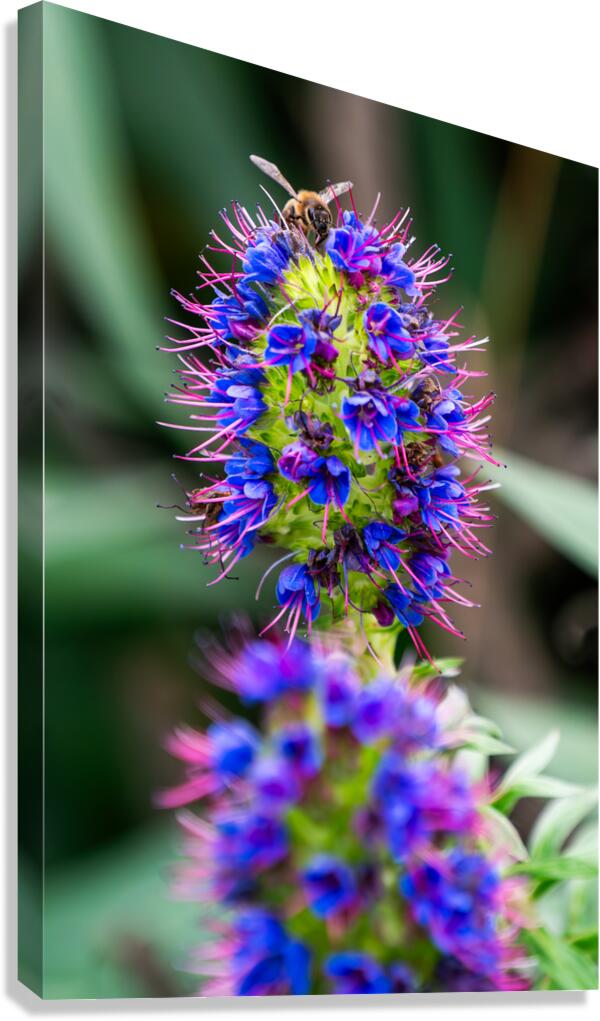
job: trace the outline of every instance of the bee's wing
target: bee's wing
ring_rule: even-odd
[[[276,165],[256,155],[250,155],[250,159],[260,170],[286,190],[293,198],[296,198],[296,192],[280,171]]]
[[[333,198],[338,197],[353,188],[353,183],[349,181],[344,182],[340,182],[336,184],[329,184],[326,188],[319,192],[319,197],[326,203],[332,202]]]

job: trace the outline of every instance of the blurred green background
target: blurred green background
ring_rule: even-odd
[[[255,151],[276,162],[298,187],[351,178],[359,208],[367,212],[381,189],[380,219],[410,203],[419,247],[436,241],[454,256],[455,277],[438,295],[440,314],[463,304],[466,330],[494,338],[483,364],[496,394],[493,437],[509,466],[492,501],[500,518],[489,538],[496,555],[485,562],[460,565],[482,607],[458,619],[469,639],[461,644],[438,631],[428,637],[433,652],[466,656],[464,679],[479,710],[496,717],[511,744],[523,749],[558,722],[563,736],[554,774],[592,784],[596,770],[596,330],[597,170],[82,14],[44,3],[44,133],[46,244],[46,415],[45,994],[50,997],[172,995],[191,993],[196,982],[178,968],[200,932],[195,907],[169,900],[167,871],[178,846],[174,823],[151,808],[152,791],[173,781],[177,770],[161,750],[162,735],[181,718],[193,723],[202,682],[189,664],[195,628],[218,627],[221,613],[242,607],[259,619],[273,600],[267,584],[261,611],[253,592],[270,554],[255,553],[239,570],[240,580],[208,589],[201,557],[179,551],[182,532],[171,511],[155,509],[179,501],[179,489],[169,478],[177,437],[156,426],[174,362],[156,350],[165,332],[164,316],[178,313],[168,289],[193,290],[198,254],[222,207],[235,197],[250,208],[263,196],[247,154]],[[41,254],[34,229],[41,215],[37,192],[24,172],[20,259],[22,344],[39,343],[29,289],[34,287]],[[34,877],[39,859],[35,828],[22,816],[23,875]],[[21,626],[34,637],[40,606],[25,582],[20,605]],[[31,453],[30,507],[37,502],[35,423],[22,448]],[[33,35],[21,39],[24,78],[39,56]],[[39,735],[23,719],[23,763]],[[538,806],[527,801],[517,820],[526,831]],[[177,471],[188,484],[194,476],[178,463]]]

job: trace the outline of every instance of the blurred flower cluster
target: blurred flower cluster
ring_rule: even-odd
[[[477,477],[483,460],[492,461],[486,425],[493,394],[471,400],[464,389],[471,377],[485,374],[467,367],[464,356],[486,342],[459,338],[458,311],[447,319],[437,319],[427,306],[448,265],[435,245],[413,259],[408,210],[378,229],[370,216],[363,223],[355,212],[341,211],[324,244],[313,247],[299,228],[270,220],[260,209],[256,219],[236,203],[231,214],[221,213],[230,235],[224,239],[214,233],[208,249],[228,256],[228,267],[217,272],[204,257],[200,288],[217,295],[208,301],[176,294],[185,312],[199,318],[199,323],[176,323],[188,332],[165,348],[179,354],[178,381],[166,400],[191,408],[190,423],[172,426],[200,434],[183,459],[213,468],[202,487],[186,492],[191,542],[223,579],[261,541],[284,549],[275,590],[280,609],[267,628],[282,618],[291,638],[303,620],[309,634],[326,598],[333,621],[354,610],[369,622],[407,629],[420,655],[427,654],[417,630],[425,618],[458,635],[447,608],[453,604],[472,605],[459,591],[449,561],[453,548],[473,559],[489,552],[479,536],[491,514],[477,499],[488,486]],[[474,459],[473,470],[461,475],[458,458]]]
[[[343,638],[323,635],[309,646],[297,639],[287,649],[281,640],[245,638],[232,653],[211,645],[207,651],[215,681],[260,712],[257,727],[210,702],[206,708],[214,719],[205,733],[180,728],[168,740],[169,751],[187,765],[183,784],[158,796],[162,807],[180,807],[204,798],[203,815],[181,812],[186,860],[177,877],[180,894],[206,903],[205,925],[214,937],[198,949],[191,966],[204,977],[203,994],[246,995],[322,992],[368,993],[463,989],[511,989],[527,987],[523,971],[525,954],[517,939],[525,920],[523,880],[503,874],[515,858],[496,839],[484,813],[493,796],[489,779],[472,780],[460,763],[460,749],[469,739],[466,706],[445,692],[428,667],[407,664],[399,671],[382,672],[372,657],[349,654],[350,632]],[[211,918],[214,904],[222,910]]]

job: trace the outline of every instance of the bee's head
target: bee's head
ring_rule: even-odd
[[[322,237],[326,236],[332,224],[332,219],[330,211],[325,204],[318,204],[308,206],[307,213],[309,221],[314,230]]]

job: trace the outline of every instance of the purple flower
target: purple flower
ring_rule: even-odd
[[[234,923],[235,950],[231,962],[234,978],[234,996],[290,994],[305,995],[310,991],[310,953],[304,944],[291,939],[275,916],[261,909],[255,909],[238,915]]]
[[[373,615],[381,627],[390,627],[394,622],[395,616],[391,606],[385,599],[379,599],[372,610]]]
[[[242,305],[234,296],[225,297],[219,296],[212,301],[210,313],[206,312],[206,318],[218,338],[223,341],[230,339],[240,339],[244,334],[244,330],[240,328],[249,318]]]
[[[236,551],[236,562],[248,554],[254,548],[258,528],[265,523],[277,503],[277,499],[271,485],[264,481],[246,483],[242,492],[225,501],[219,515],[216,531],[220,545],[223,549]],[[246,494],[246,489],[257,495],[249,497]],[[228,565],[227,570],[231,569],[233,561]]]
[[[363,324],[368,337],[369,347],[381,362],[387,362],[396,355],[402,358],[412,356],[414,349],[414,343],[409,332],[404,328],[400,314],[393,308],[384,302],[376,302],[368,308],[363,318]]]
[[[420,339],[417,353],[420,360],[425,364],[430,366],[438,371],[452,373],[456,373],[456,368],[449,359],[449,341],[443,336],[438,334],[425,336]]]
[[[328,957],[324,967],[325,973],[332,981],[332,992],[338,994],[350,994],[404,993],[414,991],[416,987],[415,977],[410,969],[404,964],[397,962],[390,965],[387,970],[368,954],[354,951],[343,951]]]
[[[415,977],[413,973],[409,967],[399,962],[395,962],[389,968],[389,973],[392,987],[391,991],[395,993],[407,993],[415,991],[417,985]]]
[[[276,588],[276,596],[279,603],[292,614],[297,622],[300,613],[310,625],[318,616],[320,609],[320,600],[318,586],[305,564],[293,564],[281,569]]]
[[[294,773],[287,763],[278,757],[261,758],[255,765],[251,775],[251,779],[259,804],[268,810],[280,812],[299,800],[301,791],[298,781]]]
[[[463,486],[456,480],[461,471],[454,465],[449,465],[435,471],[431,476],[423,480],[417,488],[417,492],[423,523],[434,532],[439,533],[442,529],[452,527],[460,529],[460,509],[469,507],[469,498]]]
[[[212,302],[209,310],[205,313],[207,321],[218,338],[222,341],[234,340],[244,342],[253,340],[260,326],[260,321],[268,315],[268,309],[266,304],[260,296],[250,289],[243,301],[240,294],[225,296],[219,294]]]
[[[408,398],[395,398],[394,405],[398,432],[420,430],[419,415],[420,411],[419,407],[415,402]]]
[[[343,507],[349,496],[351,482],[349,469],[335,456],[321,456],[302,441],[298,440],[284,448],[278,463],[278,468],[281,475],[297,483],[307,480],[308,484],[306,492],[315,504],[323,507],[332,503],[338,507]]]
[[[372,744],[391,731],[397,707],[398,695],[398,690],[394,681],[388,678],[378,678],[362,689],[356,699],[354,717],[351,726],[352,732],[362,744]]]
[[[322,309],[309,309],[299,314],[299,320],[304,326],[306,331],[313,336],[315,340],[314,357],[328,363],[335,361],[339,353],[334,343],[334,332],[340,325],[343,318],[339,315],[332,316]]]
[[[371,957],[364,953],[349,951],[343,951],[331,956],[326,960],[324,969],[326,975],[332,980],[332,992],[336,994],[368,994],[387,993],[392,991],[392,983],[386,974],[382,966]]]
[[[465,421],[465,415],[462,409],[464,398],[461,392],[454,388],[442,392],[439,398],[428,404],[427,415],[427,428],[436,431],[438,442],[441,448],[453,456],[458,456],[460,452],[453,436],[456,431],[456,427],[462,426]],[[414,396],[419,399],[418,390]],[[460,437],[460,428],[457,433]]]
[[[309,496],[316,505],[323,506],[333,503],[338,507],[343,507],[348,498],[350,490],[350,473],[348,468],[335,456],[319,457],[311,463],[309,473],[309,484],[308,488]]]
[[[255,282],[274,285],[281,279],[289,264],[291,257],[290,243],[287,232],[276,228],[260,228],[255,232],[255,237],[249,240],[243,263],[243,270],[246,277],[246,283]]]
[[[472,502],[472,497],[458,480],[460,469],[455,465],[447,465],[433,471],[427,475],[422,473],[412,482],[404,478],[400,484],[395,482],[395,471],[390,472],[390,478],[396,489],[397,495],[393,502],[395,520],[400,520],[419,511],[423,526],[437,534],[450,528],[460,530],[464,523],[461,519],[461,512],[467,519]],[[446,553],[440,549],[444,558]]]
[[[430,698],[408,689],[399,689],[397,711],[390,731],[394,748],[404,754],[426,748],[435,748],[437,744],[439,735],[436,712],[436,705]]]
[[[239,434],[244,433],[267,409],[258,386],[264,381],[264,374],[258,368],[245,368],[237,371],[225,370],[216,377],[212,391],[207,398],[207,402],[223,404],[219,409],[216,416],[220,426],[230,428]]]
[[[314,463],[320,456],[302,440],[298,440],[283,448],[282,454],[278,462],[278,470],[283,477],[297,483],[310,476]]]
[[[398,427],[393,405],[389,397],[382,391],[358,391],[342,399],[341,417],[356,448],[360,450],[368,451],[379,448],[379,444],[395,441]]]
[[[393,583],[384,590],[384,595],[392,607],[395,617],[407,628],[412,628],[417,627],[423,622],[423,614],[415,607],[418,605],[415,600],[414,593],[402,590],[398,584]]]
[[[318,737],[308,724],[300,722],[287,725],[275,734],[276,747],[281,758],[291,770],[293,774],[303,780],[312,779],[319,772],[323,758],[323,754]]]
[[[418,694],[396,680],[384,677],[379,677],[360,690],[353,700],[353,711],[350,723],[352,731],[362,744],[371,744],[383,737],[390,737],[394,748],[404,753],[413,752],[422,748],[432,748],[436,745],[438,734],[435,705],[429,698]]]
[[[164,808],[177,808],[210,795],[220,793],[233,781],[246,776],[258,752],[260,737],[253,727],[243,719],[235,719],[230,722],[212,724],[204,735],[190,728],[177,728],[164,743],[168,752],[186,764],[187,774],[184,782],[173,788],[159,792],[156,797],[157,806]]]
[[[479,992],[496,991],[498,987],[496,983],[483,975],[478,975],[470,971],[454,957],[444,956],[439,961],[434,972],[434,987],[435,991],[452,992]]]
[[[352,278],[361,278],[365,272],[376,276],[381,269],[382,242],[378,231],[371,227],[363,225],[352,212],[345,211],[343,215],[344,226],[330,231],[326,244],[326,249],[334,265],[350,274]]]
[[[242,719],[236,719],[227,723],[215,723],[209,726],[207,733],[211,744],[212,767],[219,776],[225,780],[232,778],[242,777],[246,775],[255,758],[259,745],[260,738],[255,729],[246,721]]]
[[[226,873],[238,873],[247,869],[252,876],[273,866],[288,855],[288,841],[286,831],[280,820],[263,812],[241,811],[231,815],[216,818],[216,825],[218,835],[215,848],[215,860],[219,869]]]
[[[451,572],[447,560],[448,554],[444,551],[442,556],[426,552],[418,552],[410,559],[410,568],[415,581],[415,586],[419,599],[431,601],[444,597],[445,591],[443,579],[451,578]]]
[[[418,924],[428,929],[435,943],[442,952],[453,956],[476,974],[494,976],[502,962],[502,950],[497,931],[497,922],[500,905],[501,881],[496,869],[481,854],[470,854],[459,847],[422,865],[411,868],[400,882],[400,890],[409,901],[413,915]]]
[[[372,790],[374,798],[384,818],[388,843],[395,861],[404,861],[411,852],[427,843],[438,832],[454,832],[469,836],[477,818],[472,790],[465,777],[456,770],[446,772],[431,762],[408,762],[404,755],[394,750],[388,750],[382,757],[374,777]]]
[[[265,353],[265,361],[270,365],[288,365],[292,373],[305,369],[310,363],[310,359],[315,350],[317,341],[315,336],[310,332],[304,330],[302,326],[291,324],[278,324],[269,330],[267,337],[267,347]]]
[[[361,686],[350,660],[344,654],[338,653],[329,656],[326,661],[321,685],[320,698],[323,714],[327,727],[338,728],[348,725],[353,718],[356,700]]]
[[[394,547],[398,546],[405,537],[405,532],[400,529],[382,522],[375,522],[363,528],[363,539],[370,557],[380,566],[394,571],[400,566],[400,556]]]
[[[252,282],[241,276],[236,280],[236,288],[237,296],[241,301],[245,310],[253,320],[263,321],[268,317],[269,311],[268,305],[262,295],[256,291]]]
[[[219,524],[217,534],[220,550],[231,550],[235,552],[235,561],[239,562],[252,552],[256,543],[256,531],[248,530],[245,522],[239,520],[233,521],[231,519],[237,509],[232,503],[224,504],[224,522]],[[231,568],[230,564],[226,569],[227,573]]]
[[[405,486],[397,486],[396,489],[397,494],[392,502],[392,506],[394,515],[394,521],[400,521],[414,514],[419,508],[419,499],[417,493]]]
[[[416,283],[415,273],[403,261],[403,256],[406,250],[405,246],[399,243],[391,246],[382,259],[381,274],[389,285],[402,288],[410,296],[416,296],[420,294],[420,289]]]
[[[272,487],[264,480],[264,476],[273,473],[275,469],[273,458],[268,448],[260,443],[241,438],[239,442],[242,449],[232,455],[226,463],[225,468],[228,484],[242,491],[247,498],[254,499],[262,499],[272,493]]]
[[[294,641],[287,650],[280,645],[265,641],[258,640],[245,645],[235,663],[235,671],[233,682],[236,690],[242,698],[250,702],[268,701],[285,692],[299,690],[308,690],[318,681],[320,674],[309,645],[301,641]]]
[[[349,907],[354,903],[356,896],[356,883],[351,869],[343,862],[332,856],[323,854],[314,857],[302,873],[302,881],[307,901],[310,907],[317,916],[327,918]]]

